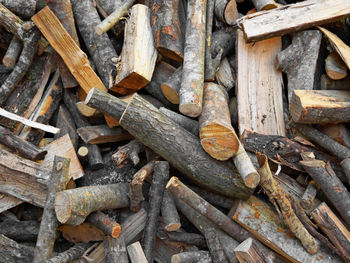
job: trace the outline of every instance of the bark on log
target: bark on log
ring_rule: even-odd
[[[15,35],[12,39],[10,44],[2,60],[3,64],[7,67],[10,68],[14,68],[22,50],[22,43]]]
[[[75,150],[77,150],[78,145],[79,137],[76,131],[76,126],[74,120],[65,105],[61,104],[59,107],[57,118],[56,125],[60,130],[61,131],[57,134],[56,134],[54,138],[57,139],[67,134],[68,134],[73,145]]]
[[[350,88],[350,78],[349,76],[343,79],[339,80],[331,80],[327,75],[323,74],[320,79],[320,90],[349,90]]]
[[[239,26],[243,29],[245,38],[248,42],[264,40],[271,37],[284,35],[294,31],[296,28],[299,30],[307,29],[316,25],[326,24],[335,21],[339,20],[349,15],[348,7],[350,7],[350,3],[344,0],[331,1],[327,0],[318,1],[316,0],[310,0],[299,3],[287,5],[260,13],[250,14],[243,17],[238,21]],[[313,19],[305,19],[311,17]],[[295,19],[297,17],[300,19]]]
[[[129,206],[129,200],[127,196],[129,189],[128,184],[124,183],[119,184],[105,185],[99,186],[81,187],[60,192],[56,195],[55,206],[56,215],[59,222],[74,225],[80,225],[90,213],[103,210],[110,209],[120,208]]]
[[[312,208],[311,207],[313,206],[314,200],[316,196],[317,192],[317,187],[315,181],[312,180],[308,185],[303,194],[300,204],[303,208],[307,210]]]
[[[207,201],[211,204],[217,206],[219,206],[226,209],[231,209],[234,204],[234,200],[212,192],[206,190],[199,187],[194,186],[190,186],[191,191],[192,190]]]
[[[197,184],[229,197],[246,199],[251,194],[251,190],[244,186],[243,182],[235,176],[234,172],[225,165],[214,160],[204,152],[197,137],[191,134],[159,112],[155,107],[135,94],[124,113],[120,121],[120,125],[138,140],[168,161],[189,178]],[[90,106],[95,107],[108,114],[118,119],[121,115],[125,108],[124,104],[118,99],[106,93],[100,92],[95,89],[87,96],[86,103]],[[111,100],[107,105],[100,102]],[[170,140],[167,138],[174,138]]]
[[[58,192],[63,191],[66,187],[70,178],[69,175],[69,168],[70,160],[62,157],[56,156],[54,160],[53,168],[50,180],[48,187],[48,192],[40,227],[35,249],[33,262],[38,263],[44,260],[51,258],[54,247],[54,244],[57,237],[57,233],[58,223],[55,213],[54,209],[54,205],[55,197]]]
[[[10,219],[0,223],[0,234],[5,236],[16,241],[35,241],[39,232],[39,230],[40,224],[36,221],[31,220],[23,221],[15,221]]]
[[[211,263],[212,261],[210,255],[208,251],[190,251],[186,252],[183,252],[173,255],[171,259],[171,263],[190,263],[194,262],[205,263]]]
[[[215,1],[215,8],[214,10],[216,18],[220,20],[220,21],[232,26],[235,24],[239,16],[238,17],[238,12],[236,2],[236,0],[219,0]]]
[[[82,138],[85,143],[94,144],[110,143],[115,142],[119,142],[127,140],[133,138],[130,134],[120,127],[113,128],[109,128],[108,125],[97,125],[93,126],[87,126],[78,128],[77,131],[80,137]]]
[[[334,124],[322,125],[318,125],[317,128],[319,130],[326,135],[344,146],[348,148],[350,148],[350,134],[348,130],[345,126],[346,125],[339,123],[341,124]]]
[[[221,60],[221,61],[217,71],[215,75],[216,80],[220,85],[224,87],[227,92],[231,90],[234,86],[235,87],[236,78],[236,74],[231,66],[229,61],[227,57],[226,57]]]
[[[23,41],[23,37],[21,34],[21,32],[18,32],[24,22],[1,3],[0,4],[0,22],[1,24],[6,30],[14,35]]]
[[[109,89],[120,94],[125,95],[132,93],[142,88],[150,82],[155,66],[157,56],[157,52],[155,48],[150,23],[150,13],[149,8],[143,5],[138,4],[131,7],[131,14],[125,28],[125,34],[123,47],[121,55],[120,68],[117,74],[114,85]]]
[[[205,53],[204,74],[204,81],[214,81],[215,79],[215,69],[213,69],[213,59],[211,55],[212,35],[213,29],[214,13],[215,3],[218,2],[213,0],[209,0],[207,1],[206,14],[206,30],[205,49]]]
[[[127,250],[126,250],[124,238],[122,237],[113,238],[109,236],[106,236],[103,241],[104,245],[105,261],[107,263],[117,263],[115,262],[122,263],[128,263],[128,261]]]
[[[288,78],[288,101],[291,102],[293,93],[293,91],[298,89],[311,90],[318,86],[318,78],[320,75],[321,69],[317,65],[322,37],[321,31],[316,30],[307,30],[295,34],[292,41],[292,44],[282,51],[277,54],[277,68],[287,74]]]
[[[181,225],[180,218],[177,211],[176,207],[175,202],[171,193],[167,190],[165,190],[164,193],[161,208],[161,214],[163,219],[164,227],[165,230],[170,232],[171,231],[176,231],[180,229]]]
[[[157,161],[154,165],[154,175],[152,181],[151,187],[149,193],[149,198],[150,208],[148,214],[145,228],[142,241],[145,254],[146,257],[149,262],[152,262],[154,257],[154,253],[153,251],[155,246],[157,226],[158,226],[158,220],[161,208],[164,190],[167,181],[169,177],[169,166],[168,162],[164,161]]]
[[[238,259],[240,263],[267,263],[264,258],[263,254],[261,252],[254,243],[254,241],[252,238],[248,238],[235,248],[235,252]]]
[[[226,160],[233,156],[237,153],[239,146],[239,140],[231,124],[230,115],[228,107],[228,93],[220,86],[213,83],[205,83],[204,87],[203,104],[203,109],[199,119],[199,135],[203,149],[212,157],[220,161]]]
[[[135,139],[134,139],[129,142],[129,143],[124,145],[120,147],[118,147],[117,151],[112,155],[112,159],[115,164],[119,167],[121,165],[128,159],[130,159],[133,163],[136,166],[140,161],[139,157],[139,153],[143,152],[145,149],[142,143]]]
[[[347,71],[348,69],[346,65],[341,58],[337,52],[334,51],[328,55],[325,61],[325,68],[327,75],[330,79],[337,80],[345,78],[347,75]]]
[[[44,261],[40,262],[41,263],[68,263],[76,259],[79,259],[91,245],[90,243],[78,243],[74,245],[74,246],[67,250],[61,253],[60,253],[56,256]]]
[[[111,236],[113,238],[117,238],[120,234],[121,230],[121,226],[115,221],[100,211],[91,214],[87,217],[86,221],[92,224],[101,230],[107,235]]]
[[[145,263],[149,262],[146,257],[141,246],[139,242],[135,242],[127,247],[128,252],[131,262],[132,263]]]
[[[183,60],[183,34],[183,30],[180,25],[181,24],[179,14],[180,0],[174,0],[176,1],[168,0],[163,1],[161,0],[152,1],[150,8],[152,10],[151,19],[151,23],[153,35],[155,42],[155,46],[161,55],[165,57],[176,61],[181,63]]]
[[[7,237],[3,235],[0,235],[0,261],[3,262],[23,263],[27,263],[32,262],[34,253],[34,249],[33,248],[28,246],[22,245]]]
[[[227,262],[222,246],[214,229],[213,228],[209,228],[204,230],[204,234],[210,253],[211,257],[214,262],[223,263]]]
[[[182,66],[181,66],[176,69],[176,70],[165,82],[161,84],[161,89],[163,94],[167,100],[174,104],[179,104],[179,93],[181,85],[182,73]]]
[[[1,0],[0,3],[2,4],[12,12],[17,15],[23,18],[27,19],[33,16],[35,12],[37,0],[15,0],[17,1],[9,0]]]
[[[196,246],[202,248],[207,248],[206,242],[204,237],[202,235],[193,233],[181,232],[170,232],[163,230],[159,230],[158,228],[158,232],[157,234],[160,239],[168,238],[171,242],[172,241],[184,243],[190,245]]]
[[[204,82],[205,43],[206,15],[206,2],[202,0],[193,0],[188,1],[187,10],[187,20],[185,37],[184,52],[183,72],[180,91],[179,109],[181,113],[190,117],[196,117],[200,115],[202,111],[203,88]]]

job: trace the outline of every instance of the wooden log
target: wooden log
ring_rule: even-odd
[[[23,41],[22,35],[18,31],[21,27],[24,22],[1,3],[0,4],[0,17],[1,25],[9,32],[13,34],[21,40]]]
[[[157,56],[157,52],[154,45],[150,23],[150,16],[149,7],[139,4],[132,6],[130,17],[125,28],[125,34],[123,47],[121,55],[120,68],[116,77],[114,86],[109,89],[120,94],[125,95],[132,93],[142,88],[150,82],[155,66]]]
[[[71,140],[75,150],[78,146],[79,137],[76,131],[76,126],[74,120],[65,105],[61,104],[59,107],[57,117],[56,125],[60,130],[60,132],[56,134],[54,138],[57,139],[67,134],[69,135],[70,139]]]
[[[320,74],[321,69],[317,65],[322,37],[321,31],[316,30],[307,30],[295,34],[292,41],[292,44],[282,51],[277,54],[277,68],[287,74],[288,78],[288,101],[291,102],[293,91],[298,89],[311,90],[317,87],[318,77]]]
[[[309,254],[302,246],[298,239],[294,237],[275,210],[268,204],[252,195],[247,201],[240,201],[234,212],[233,220],[249,231],[254,237],[286,259],[291,262],[318,262],[322,259],[322,262],[341,262],[341,259],[321,244],[318,252],[313,255]]]
[[[292,99],[290,105],[290,113],[294,121],[298,123],[321,124],[331,123],[348,122],[350,121],[347,117],[349,100],[350,98],[350,92],[341,90],[295,90],[293,94]]]
[[[238,259],[240,263],[264,263],[266,262],[262,253],[261,252],[254,243],[254,241],[252,238],[248,238],[235,248],[235,252]]]
[[[22,50],[22,43],[18,38],[14,36],[12,39],[10,44],[2,60],[3,64],[7,67],[10,68],[14,68]]]
[[[236,89],[239,124],[239,133],[241,134],[246,130],[252,130],[259,133],[270,135],[285,135],[285,127],[283,114],[282,91],[282,72],[275,70],[275,58],[281,49],[281,37],[274,38],[252,44],[246,44],[243,35],[242,31],[238,30],[237,35],[237,45],[236,49],[237,59],[237,85]],[[252,70],[252,68],[260,71],[259,72]],[[264,72],[258,69],[264,68]],[[268,81],[271,85],[265,85]]]
[[[337,80],[345,78],[347,76],[347,72],[348,68],[347,67],[337,52],[334,51],[328,55],[325,61],[325,68],[327,75],[330,79]]]
[[[114,11],[107,17],[95,27],[95,30],[96,34],[101,35],[105,33],[121,20],[121,18],[127,15],[132,5],[134,4],[135,0],[129,0],[122,2],[118,2],[114,7]]]
[[[165,238],[169,239],[171,241],[179,242],[195,246],[202,248],[206,248],[207,247],[205,239],[201,234],[182,232],[176,232],[178,231],[170,232],[158,229],[158,234],[157,232],[158,237],[162,239]]]
[[[22,0],[13,1],[9,0],[1,0],[0,3],[2,4],[12,12],[17,15],[23,18],[27,19],[34,15],[36,8],[36,0],[28,0],[30,1]]]
[[[82,138],[85,143],[96,144],[108,143],[124,141],[132,138],[133,137],[120,127],[113,128],[109,128],[108,125],[97,125],[93,126],[87,126],[78,128],[77,131],[80,137]]]
[[[203,104],[203,109],[199,119],[199,135],[203,149],[212,157],[220,161],[226,160],[233,156],[237,153],[239,146],[239,140],[231,124],[230,115],[228,107],[228,93],[220,86],[213,83],[205,83],[204,87]]]
[[[318,245],[315,240],[303,225],[299,219],[296,215],[288,198],[287,194],[279,184],[274,180],[269,166],[267,157],[263,154],[257,153],[259,164],[261,168],[258,170],[261,177],[260,183],[264,190],[268,196],[270,201],[275,207],[278,213],[283,217],[284,221],[292,232],[301,242],[303,246],[309,254],[316,254],[318,250]]]
[[[234,172],[224,164],[214,161],[203,150],[197,137],[191,134],[159,112],[155,107],[135,94],[124,113],[120,121],[120,125],[138,140],[168,161],[176,168],[197,184],[229,197],[247,198],[251,192],[243,183],[240,179],[236,178]],[[86,103],[91,106],[98,108],[102,111],[116,118],[120,118],[125,108],[119,99],[102,92],[98,92],[96,89],[86,97]],[[107,105],[101,102],[111,100]],[[175,138],[170,140],[168,138]],[[162,123],[160,126],[159,121]]]
[[[43,150],[15,135],[9,130],[1,126],[0,127],[0,142],[5,145],[9,147],[11,149],[17,152],[24,157],[31,160],[35,161],[44,159],[45,155],[46,155],[47,151]]]
[[[314,220],[315,220],[317,224],[337,248],[340,249],[349,259],[350,243],[350,233],[340,220],[338,218],[327,205],[326,203],[321,203],[314,211],[313,209],[312,216]]]
[[[6,211],[23,203],[23,201],[17,198],[7,194],[3,193],[1,193],[0,196],[1,197],[0,202],[0,213],[6,212]]]
[[[181,85],[182,73],[182,67],[178,67],[174,73],[163,83],[161,85],[161,90],[163,94],[166,98],[169,101],[174,104],[179,104],[179,93]]]
[[[345,126],[345,125],[340,123],[338,124],[318,125],[317,128],[319,130],[326,135],[344,146],[348,148],[350,148],[350,135],[348,130]]]
[[[167,181],[169,177],[169,166],[168,162],[164,161],[157,161],[154,165],[154,174],[149,194],[150,199],[149,200],[150,206],[147,218],[146,225],[143,235],[142,241],[145,254],[146,257],[149,262],[152,262],[154,257],[154,253],[153,251],[155,246],[157,226],[158,226],[158,220],[161,208],[164,190]]]
[[[332,1],[326,0],[318,1],[312,0],[308,0],[305,2],[287,5],[260,13],[250,14],[241,18],[238,23],[243,30],[245,39],[249,42],[263,40],[271,37],[284,35],[294,31],[295,29],[302,30],[318,25],[325,24],[339,20],[349,15],[347,8],[349,3],[343,0]],[[302,17],[301,19],[295,19],[295,17]],[[312,17],[312,19],[306,19],[306,17]]]
[[[226,91],[230,91],[234,86],[235,88],[236,76],[236,75],[231,66],[228,59],[226,57],[221,60],[221,61],[218,69],[215,75],[216,80],[220,85],[224,87]]]
[[[206,15],[206,32],[205,47],[205,51],[204,72],[204,81],[214,81],[215,79],[215,71],[213,68],[213,59],[211,55],[212,35],[213,31],[213,27],[215,3],[217,1],[210,0],[208,2],[207,0]]]
[[[72,225],[80,225],[90,213],[103,210],[110,209],[120,208],[129,206],[129,200],[127,196],[129,189],[128,183],[121,183],[117,184],[98,186],[82,187],[63,191],[58,193],[55,200],[55,209],[58,221],[62,223],[66,223]]]
[[[214,229],[212,228],[207,228],[209,229],[205,229],[204,234],[210,253],[211,257],[214,262],[222,263],[227,262],[222,246]]]
[[[127,250],[126,250],[124,238],[122,237],[113,238],[109,236],[106,236],[103,241],[104,245],[105,261],[107,263],[112,263],[116,262],[121,263],[128,263],[128,261]]]
[[[27,262],[32,262],[34,253],[34,249],[33,248],[28,246],[22,245],[7,237],[3,235],[0,235],[0,261],[5,262],[12,262],[16,263]]]
[[[203,88],[204,82],[205,43],[206,15],[206,2],[202,0],[192,0],[188,2],[187,9],[187,18],[185,38],[184,51],[183,72],[180,91],[179,94],[179,110],[181,113],[190,117],[196,117],[200,115],[202,111]]]
[[[39,231],[40,224],[36,221],[32,220],[20,221],[15,221],[11,219],[0,223],[0,234],[5,236],[16,241],[35,241],[37,238]]]
[[[183,263],[200,262],[204,263],[205,262],[212,262],[210,255],[208,251],[190,251],[186,252],[183,252],[173,255],[171,259],[171,263]]]
[[[54,209],[54,203],[56,194],[65,189],[68,182],[70,178],[69,175],[69,168],[70,160],[62,157],[56,156],[54,160],[53,168],[52,173],[48,187],[48,193],[41,222],[38,236],[35,249],[33,262],[40,262],[47,259],[51,258],[53,252],[55,240],[56,240],[57,236],[58,221],[57,221]]]
[[[54,257],[51,258],[41,262],[44,263],[67,263],[80,258],[91,245],[90,243],[78,243],[69,249],[65,251],[60,253]]]
[[[236,2],[235,0],[217,0],[219,1],[215,1],[215,7],[214,11],[216,18],[220,20],[220,21],[232,26],[236,23],[236,21],[238,18],[238,12]]]
[[[87,217],[86,221],[92,224],[101,230],[107,235],[111,236],[113,238],[117,238],[120,234],[121,230],[121,226],[114,220],[100,211],[91,214]]]
[[[32,17],[33,21],[56,51],[62,58],[69,69],[75,78],[87,94],[92,87],[95,87],[105,91],[106,89],[102,82],[90,66],[86,55],[75,42],[51,10],[47,6]]]
[[[154,38],[155,42],[155,46],[159,52],[162,56],[179,62],[183,62],[183,44],[184,46],[183,33],[184,35],[183,29],[180,25],[181,23],[179,15],[180,0],[172,1],[171,0],[161,1],[152,1],[150,8],[152,10],[151,17],[151,24]]]
[[[317,183],[328,198],[335,207],[347,224],[350,224],[350,211],[346,208],[349,207],[350,198],[350,194],[341,182],[335,175],[334,172],[330,166],[319,160],[314,160],[312,161],[300,161],[300,162],[308,173]]]
[[[315,181],[312,180],[308,185],[303,194],[300,204],[304,209],[309,209],[313,206],[314,200],[316,196],[317,192],[317,187]]]
[[[127,247],[128,252],[131,262],[132,263],[145,263],[149,262],[146,257],[141,246],[139,242],[135,242]]]
[[[255,7],[258,11],[268,10],[273,9],[279,7],[279,4],[277,3],[273,0],[254,0],[252,1]]]
[[[136,166],[140,161],[139,157],[139,153],[143,152],[145,148],[144,147],[142,143],[135,139],[133,139],[127,144],[120,147],[118,147],[117,151],[112,155],[112,159],[114,163],[118,166],[122,165],[127,159],[130,159],[133,163]]]
[[[163,219],[164,229],[167,231],[176,231],[180,229],[181,225],[180,218],[177,211],[176,207],[175,202],[171,193],[167,190],[165,190],[164,193],[161,208],[161,214]]]
[[[329,78],[326,74],[323,74],[320,79],[320,90],[349,90],[350,88],[350,76],[340,80],[333,80]]]
[[[192,190],[207,201],[213,205],[222,207],[223,208],[227,209],[231,209],[234,204],[234,200],[223,196],[206,190],[199,187],[194,186],[190,186],[191,191]]]

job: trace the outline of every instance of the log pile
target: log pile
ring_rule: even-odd
[[[0,0],[0,173],[0,262],[86,262],[93,263],[126,262],[139,263],[240,262],[350,263],[350,125],[350,77],[350,2],[346,0],[157,0],[150,1],[116,0]]]

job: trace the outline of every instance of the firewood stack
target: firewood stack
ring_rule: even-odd
[[[350,262],[350,134],[348,130],[350,119],[350,0],[155,0],[151,1],[119,0],[0,0],[0,187],[0,262],[97,262],[167,263],[212,262],[268,263],[273,262]]]

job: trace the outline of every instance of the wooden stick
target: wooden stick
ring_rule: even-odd
[[[68,182],[70,178],[68,173],[69,169],[70,160],[68,159],[56,156],[54,161],[53,170],[48,188],[48,194],[41,223],[37,241],[35,249],[34,258],[33,262],[37,263],[50,258],[52,254],[57,233],[58,223],[54,210],[54,202],[56,194],[61,191],[65,189]]]
[[[122,237],[113,238],[109,236],[106,236],[103,241],[104,245],[105,261],[107,263],[116,263],[114,262],[123,263],[128,263],[128,261],[127,250],[126,250],[124,238]]]
[[[98,228],[102,230],[105,234],[110,236],[113,238],[117,238],[120,234],[121,230],[121,226],[114,220],[100,211],[98,211],[91,214],[87,217],[86,221],[89,222]]]
[[[169,101],[174,104],[179,104],[179,93],[181,85],[182,73],[182,66],[177,68],[175,72],[163,83],[161,85],[161,90],[163,94],[166,98]]]
[[[209,229],[205,229],[204,234],[210,253],[211,257],[214,262],[223,263],[227,262],[223,249],[216,233],[214,229],[212,228],[207,228]]]
[[[158,229],[158,236],[161,237],[165,237],[172,241],[178,242],[185,243],[189,245],[193,245],[201,248],[205,248],[207,247],[205,239],[201,234],[182,232],[176,232],[178,231],[170,232]]]
[[[240,263],[266,263],[266,262],[262,253],[261,252],[254,243],[255,243],[253,239],[252,238],[248,238],[235,248],[235,252],[238,259]]]
[[[77,132],[78,132],[79,136],[82,138],[85,143],[96,144],[108,143],[124,141],[132,138],[132,136],[125,131],[125,130],[120,127],[112,128],[110,128],[106,125],[96,125],[94,126],[87,126],[78,128]]]
[[[135,242],[127,247],[128,252],[131,262],[132,263],[145,263],[149,262],[146,257],[141,246],[139,242]]]
[[[178,214],[174,200],[172,194],[167,190],[164,191],[163,199],[161,207],[161,213],[163,218],[164,228],[167,231],[176,231],[180,229],[181,225],[180,218]]]
[[[95,211],[110,209],[120,208],[129,206],[129,200],[127,196],[129,189],[129,185],[125,183],[116,184],[99,186],[82,187],[63,191],[58,193],[55,200],[55,209],[57,218],[59,222],[74,225],[78,225],[82,223],[89,214]]]
[[[188,263],[195,262],[204,263],[208,263],[212,262],[210,255],[208,251],[189,251],[187,252],[183,252],[176,254],[173,255],[171,259],[171,263]]]
[[[183,74],[180,91],[180,96],[179,109],[181,113],[190,117],[196,117],[200,115],[202,111],[202,100],[203,96],[204,74],[205,48],[206,9],[206,2],[202,0],[192,0],[188,2],[187,18],[184,51]]]
[[[144,232],[142,241],[146,257],[149,262],[153,262],[153,250],[155,246],[157,225],[158,225],[158,219],[161,208],[164,190],[164,188],[169,177],[169,166],[168,162],[162,161],[157,161],[154,166],[154,175],[152,181],[151,187],[149,193],[150,197],[149,204],[150,202],[150,207],[147,218],[146,226]]]
[[[142,143],[135,139],[133,139],[127,144],[120,147],[118,147],[117,151],[112,155],[112,159],[114,163],[118,166],[122,165],[127,159],[130,159],[133,163],[136,166],[140,161],[139,157],[139,153],[143,152],[145,148],[144,147]]]
[[[238,19],[238,12],[236,4],[236,0],[217,0],[219,1],[215,1],[215,14],[216,18],[220,20],[220,21],[232,26],[233,25],[235,24],[237,19]]]
[[[327,57],[325,61],[325,68],[327,75],[330,79],[337,80],[345,78],[347,75],[347,71],[348,69],[346,65],[341,58],[337,52],[331,52]]]
[[[40,263],[67,263],[80,258],[91,245],[90,243],[78,243],[74,245],[74,246],[67,250],[61,253],[60,253],[56,256],[46,260],[45,260]]]
[[[18,38],[14,36],[12,39],[10,44],[4,56],[2,61],[5,66],[9,68],[14,68],[22,50],[22,43]]]

